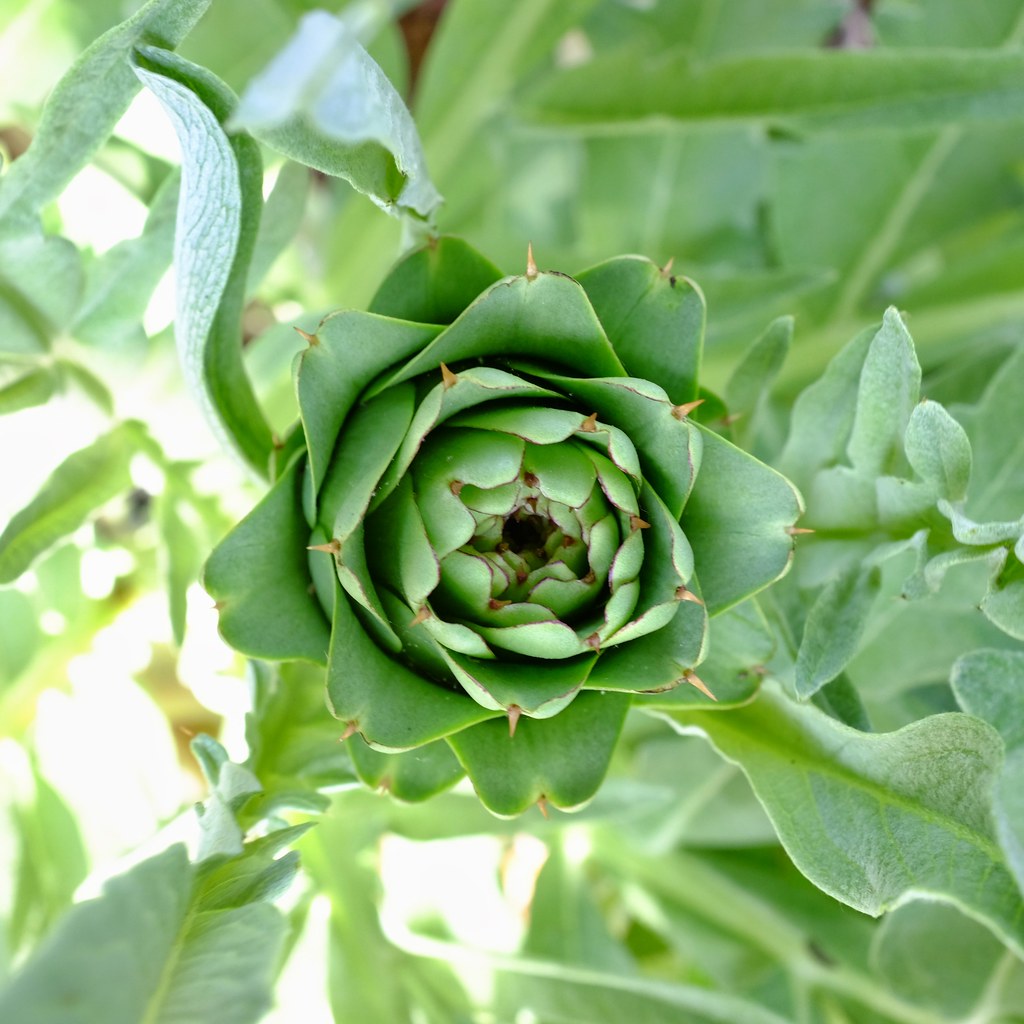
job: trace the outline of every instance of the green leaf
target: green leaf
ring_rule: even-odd
[[[270,985],[285,925],[278,911],[264,904],[219,911],[202,911],[189,907],[194,875],[180,844],[147,860],[107,883],[101,896],[74,907],[0,995],[0,1016],[28,1024],[55,1024],[67,1020],[70,1006],[79,1020],[131,1024],[144,1020],[159,1024],[187,1020],[202,1024],[255,1024],[271,1005]]]
[[[987,618],[1004,632],[1018,640],[1024,640],[1024,568],[1018,555],[1012,555],[1006,559],[1005,567],[993,578],[980,606]],[[1020,551],[1022,545],[1019,540],[1016,548]]]
[[[785,477],[733,446],[706,427],[698,426],[704,441],[701,468],[680,522],[693,548],[697,578],[709,613],[713,615],[766,587],[788,570],[794,542],[787,531],[802,514],[802,503],[797,492]]]
[[[145,341],[142,321],[153,293],[170,263],[173,251],[179,184],[177,172],[167,176],[152,200],[144,228],[140,236],[121,242],[86,266],[84,293],[69,329],[74,336],[88,344],[111,348]]]
[[[680,420],[672,412],[672,404],[661,388],[633,378],[580,378],[558,375],[545,368],[532,365],[524,368],[530,373],[550,384],[560,392],[575,399],[576,407],[597,412],[601,422],[610,424],[622,430],[636,447],[644,477],[676,518],[680,515],[698,472],[703,448],[702,438],[695,425],[687,418]]]
[[[831,466],[843,458],[856,413],[859,382],[866,355],[876,334],[876,329],[867,329],[859,334],[834,357],[821,377],[802,392],[793,405],[789,437],[779,459],[779,469],[806,489],[818,470]]]
[[[531,908],[528,931],[522,946],[522,953],[528,957],[547,960],[552,963],[574,964],[586,969],[599,970],[624,976],[636,973],[635,963],[623,944],[611,935],[593,896],[583,865],[568,855],[564,842],[555,842],[538,877]]]
[[[302,17],[298,30],[265,70],[252,79],[231,122],[232,129],[246,131],[289,157],[323,172],[342,177],[388,212],[409,212],[428,220],[441,200],[428,175],[416,127],[398,92],[358,41],[356,19],[315,10]]]
[[[1015,52],[899,50],[818,50],[748,55],[691,63],[686,52],[677,50],[651,59],[628,47],[550,77],[527,102],[526,115],[548,124],[589,126],[627,123],[655,117],[705,125],[730,121],[761,122],[803,130],[846,132],[881,127],[911,131],[982,120],[1018,121],[1024,96],[1024,63]],[[609,81],[630,81],[630,89],[608,90]]]
[[[444,214],[447,223],[455,223],[459,214],[490,198],[494,189],[494,176],[478,172],[482,131],[497,110],[508,109],[512,96],[532,74],[545,72],[557,42],[572,28],[579,25],[595,5],[595,0],[522,0],[514,6],[454,3],[439,24],[427,50],[416,93],[416,114],[429,164],[436,179],[448,193]]]
[[[379,287],[368,308],[369,312],[394,318],[434,324],[451,324],[480,294],[503,277],[500,270],[463,240],[452,236],[441,236],[406,256],[394,266]]]
[[[904,440],[905,451],[911,466],[920,478],[934,487],[938,496],[953,501],[959,501],[966,496],[971,470],[971,445],[964,428],[938,403],[925,400],[914,408],[908,424]]]
[[[1005,747],[1005,761],[995,783],[992,800],[997,833],[1010,867],[1024,892],[1024,762],[1024,652],[988,650],[974,651],[961,657],[954,666],[950,680],[958,702],[964,710],[991,724],[1002,736]]]
[[[204,860],[197,868],[196,888],[194,899],[205,910],[218,910],[253,903],[272,901],[284,892],[295,877],[299,868],[297,851],[290,851],[282,856],[280,852],[314,826],[309,823],[278,829],[245,845],[240,855],[228,857],[217,855]]]
[[[767,401],[772,387],[792,344],[794,320],[790,315],[775,319],[744,353],[728,380],[723,395],[731,417],[741,418],[734,430],[746,441],[753,436],[759,413]]]
[[[55,199],[111,132],[140,86],[128,62],[134,46],[145,40],[158,41],[162,46],[173,47],[180,43],[210,5],[210,0],[151,0],[136,13],[93,43],[79,58],[51,94],[29,150],[13,164],[0,185],[0,219],[23,219]]]
[[[503,279],[483,293],[461,316],[418,355],[409,360],[401,370],[378,385],[378,390],[438,368],[442,362],[450,365],[464,359],[487,358],[499,352],[503,359],[512,356],[531,357],[562,364],[585,376],[623,376],[624,370],[581,286],[562,274],[540,273],[532,279],[524,276]]]
[[[967,509],[973,517],[980,519],[1012,519],[1020,517],[1024,498],[1024,436],[1018,431],[1007,429],[1008,424],[1015,422],[1024,401],[1024,348],[1017,346],[992,378],[976,407],[958,410],[958,415],[968,434],[972,447],[974,485],[968,500]]]
[[[180,646],[184,638],[188,588],[198,579],[205,550],[183,511],[186,506],[186,490],[175,476],[168,474],[165,478],[164,491],[157,497],[154,517],[158,523],[162,540],[170,620],[175,643]]]
[[[161,102],[182,145],[182,176],[174,254],[177,277],[175,332],[186,380],[216,434],[229,449],[236,450],[260,475],[266,475],[273,444],[270,431],[255,398],[242,361],[241,318],[246,282],[262,204],[262,168],[258,145],[246,136],[228,137],[221,126],[233,107],[234,97],[214,75],[154,46],[137,49],[136,74]]]
[[[3,587],[0,591],[0,649],[5,653],[0,663],[0,691],[19,676],[32,661],[44,636],[38,624],[38,612],[31,598],[21,590]]]
[[[723,709],[748,703],[757,692],[765,666],[775,652],[776,640],[755,599],[748,599],[714,616],[708,623],[708,634],[699,664],[698,677],[715,696],[715,709]],[[665,692],[639,696],[634,701],[634,706],[679,709],[689,707],[700,709],[710,709],[707,697],[694,686],[687,685],[684,677],[683,684]],[[688,614],[687,607],[682,605],[679,615]]]
[[[30,369],[0,386],[0,415],[12,413],[23,409],[45,404],[53,395],[58,387],[59,377],[52,366],[40,366]]]
[[[497,714],[482,707],[464,693],[427,679],[387,655],[367,633],[349,599],[339,586],[337,590],[327,681],[329,706],[336,718],[357,729],[367,742],[379,749],[390,751],[408,749],[446,736],[451,732],[470,727]]]
[[[847,451],[852,466],[862,474],[873,475],[894,472],[902,455],[904,434],[918,398],[921,372],[910,336],[897,311],[892,307],[886,311],[881,328],[872,340],[861,370],[856,409]]]
[[[293,161],[286,161],[280,169],[272,190],[266,200],[260,220],[258,233],[254,242],[252,258],[247,273],[246,292],[250,294],[255,291],[277,259],[293,239],[301,227],[310,193],[312,178],[309,168]]]
[[[838,676],[857,652],[881,585],[881,574],[877,567],[855,567],[832,581],[819,593],[807,616],[795,666],[795,684],[798,697],[807,699]]]
[[[14,900],[10,911],[9,928],[12,951],[29,948],[54,925],[72,902],[75,890],[88,874],[89,863],[76,820],[69,807],[33,764],[34,800],[23,805],[15,803],[12,809],[18,848],[17,873],[14,880]]]
[[[835,898],[873,916],[900,903],[910,891],[953,903],[985,922],[1016,951],[1024,950],[1024,903],[991,832],[988,794],[1002,757],[997,734],[986,724],[960,713],[933,715],[889,734],[864,734],[837,722],[810,705],[798,705],[784,697],[775,686],[765,686],[754,704],[722,714],[679,713],[670,717],[705,733],[721,754],[744,770],[796,866],[816,885]]]
[[[284,472],[264,498],[213,551],[204,569],[203,584],[220,608],[220,631],[234,647],[252,656],[282,660],[299,658],[321,663],[326,660],[330,636],[327,619],[315,596],[310,593],[309,557],[320,553],[306,551],[310,532],[302,512],[300,488],[304,465],[300,459]]]
[[[130,486],[129,464],[132,457],[139,449],[144,435],[142,425],[135,421],[128,421],[116,427],[89,446],[74,453],[60,464],[30,503],[13,516],[0,537],[0,583],[9,583],[19,577],[38,556],[82,525],[90,515]]]
[[[542,960],[496,954],[405,931],[398,939],[402,948],[417,955],[437,958],[478,975],[496,973],[500,982],[495,1010],[501,1019],[514,1019],[515,1014],[524,1010],[537,1014],[537,1020],[571,1024],[630,1020],[654,1024],[784,1024],[784,1018],[763,1007],[729,993],[718,992],[703,985],[688,985]]]
[[[383,753],[372,748],[358,735],[348,741],[347,749],[361,781],[368,786],[386,791],[400,801],[415,802],[426,800],[451,787],[465,775],[464,771],[447,744],[441,739],[412,750],[398,753]]]
[[[314,490],[319,491],[324,482],[341,426],[367,384],[390,367],[410,358],[429,345],[439,332],[439,327],[390,320],[385,317],[354,311],[342,311],[326,318],[296,362],[296,387],[304,429],[310,454],[310,469]]]
[[[53,338],[63,332],[73,315],[82,293],[82,270],[81,257],[73,244],[63,237],[43,236],[35,225],[26,229],[0,231],[0,324],[4,328],[0,351],[33,352],[47,351]]]
[[[681,404],[695,400],[703,346],[705,311],[703,295],[692,281],[659,268],[647,258],[625,256],[610,260],[577,275],[615,350],[629,375],[654,382],[664,389],[673,403]]]
[[[926,1007],[945,1019],[967,1017],[982,998],[986,987],[992,981],[1003,950],[1001,944],[986,928],[952,906],[921,900],[898,907],[884,918],[872,944],[871,959],[875,970],[895,994],[916,1005]]]
[[[565,712],[548,719],[520,719],[513,736],[505,719],[484,722],[447,738],[484,804],[498,816],[515,816],[542,800],[562,809],[575,809],[593,797],[603,779],[629,703],[628,695],[613,693],[582,692]]]

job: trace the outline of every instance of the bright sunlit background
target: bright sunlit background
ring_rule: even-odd
[[[96,632],[94,618],[76,622],[76,601],[68,601],[67,613],[48,607],[38,618],[50,651],[7,696],[7,706],[33,722],[28,750],[11,739],[0,739],[0,806],[8,816],[35,797],[36,773],[60,796],[80,828],[88,874],[75,893],[78,899],[97,895],[105,879],[174,842],[185,841],[194,852],[199,831],[193,804],[204,799],[208,789],[187,747],[190,720],[214,731],[234,761],[246,758],[245,716],[251,705],[243,660],[219,639],[213,602],[197,584],[188,589],[185,643],[176,651],[164,590],[136,591]],[[512,953],[522,940],[536,877],[547,854],[543,843],[524,834],[510,842],[487,836],[418,843],[391,836],[378,851],[384,920],[396,937],[407,935],[416,919],[442,919],[453,937],[494,952]],[[242,468],[223,453],[184,386],[167,335],[143,352],[110,356],[91,349],[86,359],[113,391],[118,418],[141,417],[171,458],[198,462],[197,488],[215,493],[233,516],[243,516],[259,493]],[[0,419],[0,439],[5,485],[0,492],[0,523],[6,522],[40,490],[53,467],[108,428],[109,418],[76,388],[40,406]],[[147,209],[116,179],[92,165],[78,174],[56,204],[61,231],[81,247],[99,255],[142,231]],[[277,991],[277,1004],[268,1022],[326,1024],[333,1020],[324,996],[330,908],[326,896],[315,896]],[[81,551],[77,577],[62,581],[94,603],[107,602],[138,567],[135,553],[117,542],[116,525],[126,514],[123,501],[116,501],[99,518],[113,524],[114,541],[97,548],[93,523],[82,527],[70,542]],[[178,143],[158,103],[143,90],[119,123],[116,134],[145,152],[177,163]],[[151,339],[167,331],[174,317],[174,278],[168,271],[150,301],[143,324]],[[0,829],[0,914],[11,912],[19,853],[10,828]],[[164,476],[147,458],[137,457],[130,467],[134,486],[152,497],[161,494]],[[15,585],[32,600],[44,603],[37,573],[29,570]],[[81,358],[81,346],[68,337],[57,339],[53,357]],[[287,300],[271,311],[283,323],[302,311]],[[464,973],[472,990],[487,986],[486,973],[475,968]],[[293,906],[303,887],[301,881],[281,902]],[[3,37],[6,49],[16,44],[17,26]],[[268,191],[277,173],[271,166],[265,183]]]

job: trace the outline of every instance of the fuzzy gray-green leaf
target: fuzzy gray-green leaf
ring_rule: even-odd
[[[744,770],[796,866],[823,891],[863,912],[878,915],[913,892],[955,903],[986,923],[1018,952],[1024,951],[1024,901],[992,832],[989,795],[1003,756],[998,734],[984,722],[960,713],[933,715],[894,732],[868,735],[841,724],[809,705],[798,705],[767,685],[753,704],[724,714],[687,712],[671,717],[705,732],[720,752]]]
[[[872,341],[861,371],[856,410],[847,450],[852,465],[865,475],[892,472],[902,451],[902,442],[910,417],[918,399],[921,372],[910,336],[897,311],[891,307],[885,314],[882,326]]]
[[[938,495],[951,501],[958,501],[965,497],[971,473],[971,445],[964,428],[938,403],[926,400],[914,408],[908,424],[904,440],[905,451],[912,468],[925,481],[933,486]]]
[[[819,593],[808,615],[795,666],[797,695],[803,699],[809,698],[827,683],[836,678],[855,655],[880,587],[879,569],[855,567],[831,582]]]
[[[430,181],[415,124],[397,91],[358,41],[355,20],[314,10],[303,17],[297,32],[265,70],[250,82],[232,122],[233,128],[244,129],[290,157],[326,173],[342,177],[388,212],[409,211],[426,220],[442,199]]]

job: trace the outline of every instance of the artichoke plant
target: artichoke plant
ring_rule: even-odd
[[[524,275],[507,277],[460,239],[440,238],[405,258],[389,273],[367,312],[343,311],[325,318],[295,362],[300,423],[279,449],[276,482],[261,502],[214,551],[205,571],[205,585],[218,604],[222,634],[237,650],[262,659],[305,659],[326,664],[328,701],[360,777],[405,799],[422,799],[468,775],[484,803],[497,814],[515,815],[536,802],[570,809],[590,799],[602,781],[629,705],[715,707],[715,681],[694,672],[708,652],[708,618],[738,603],[786,572],[800,497],[784,478],[694,420],[704,325],[704,300],[695,285],[638,256],[618,257],[576,276],[538,271],[530,256]]]

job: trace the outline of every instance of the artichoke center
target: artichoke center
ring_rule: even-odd
[[[545,544],[548,538],[557,528],[556,524],[548,517],[535,514],[525,513],[523,509],[517,509],[514,513],[505,518],[502,530],[502,540],[513,553],[520,555],[533,554],[543,558]]]

